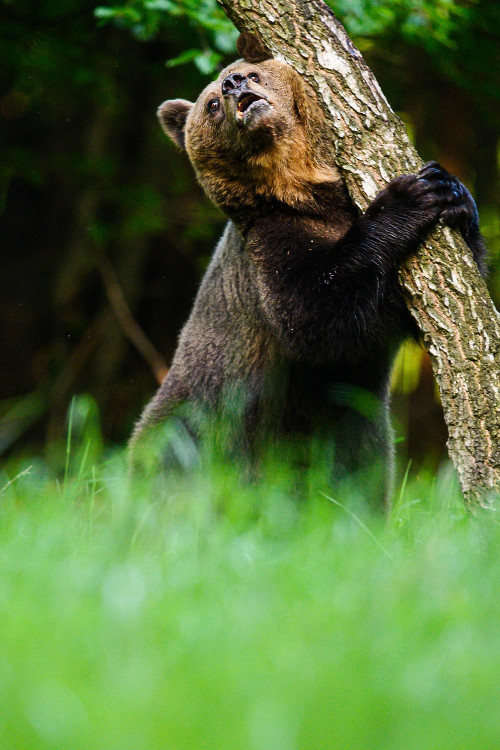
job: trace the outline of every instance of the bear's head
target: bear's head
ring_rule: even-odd
[[[324,126],[322,114],[313,96],[309,93],[300,76],[287,64],[271,58],[258,62],[238,61],[224,69],[202,92],[195,103],[180,99],[166,101],[159,107],[158,116],[163,129],[178,146],[186,150],[201,184],[211,199],[230,215],[246,212],[259,201],[273,198],[294,206],[309,200],[315,185],[339,180],[339,174],[323,151],[321,133]]]

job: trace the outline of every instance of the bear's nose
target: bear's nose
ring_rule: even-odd
[[[223,95],[227,94],[232,91],[240,90],[245,87],[247,80],[246,76],[236,73],[235,73],[228,76],[223,80],[222,85],[222,91]]]

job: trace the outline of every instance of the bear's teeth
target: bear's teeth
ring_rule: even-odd
[[[237,106],[238,112],[242,113],[246,111],[253,103],[262,99],[263,98],[255,94],[247,94],[240,98]]]

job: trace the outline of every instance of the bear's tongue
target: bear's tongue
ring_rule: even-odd
[[[246,111],[250,106],[252,104],[257,101],[261,100],[263,97],[253,93],[249,93],[241,96],[238,102],[237,107],[238,112],[242,113]]]

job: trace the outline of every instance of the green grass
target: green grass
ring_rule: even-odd
[[[232,468],[218,465],[171,487],[168,502],[138,490],[129,497],[123,455],[116,454],[91,469],[88,451],[71,446],[67,462],[63,454],[60,481],[45,462],[13,462],[0,479],[0,658],[0,747],[92,750],[205,749],[293,750],[305,748],[498,750],[500,742],[500,529],[494,513],[467,517],[449,469],[434,480],[408,481],[401,489],[390,517],[379,517],[351,498],[326,498],[310,483],[307,502],[296,502],[290,477],[275,464],[259,484],[242,484]]]

